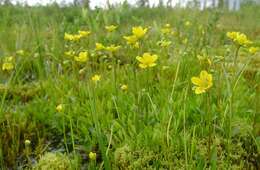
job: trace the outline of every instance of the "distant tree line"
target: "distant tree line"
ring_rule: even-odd
[[[188,4],[194,4],[198,5],[202,8],[206,8],[208,2],[212,2],[211,3],[210,7],[223,8],[235,9],[239,9],[241,3],[250,2],[260,3],[260,0],[158,0],[158,6],[160,6],[173,7],[173,3],[183,4],[187,5]],[[90,1],[96,1],[94,0],[73,0],[73,4],[71,5],[78,6],[82,6],[85,8],[90,8]],[[140,7],[149,7],[150,5],[150,1],[148,0],[136,0],[136,5]],[[12,5],[12,0],[0,0],[0,4],[8,5]],[[112,6],[111,5],[110,2],[113,0],[104,0],[108,7]],[[63,0],[62,4],[66,4],[66,0]],[[127,0],[125,0],[125,3],[127,3]]]

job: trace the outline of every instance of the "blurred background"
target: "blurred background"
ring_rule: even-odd
[[[251,3],[260,4],[260,0],[0,0],[1,5],[2,4],[7,4],[26,5],[30,6],[41,5],[48,5],[56,3],[60,6],[71,6],[69,5],[84,6],[92,9],[99,8],[106,8],[110,6],[116,6],[125,3],[127,3],[133,6],[146,6],[153,7],[162,6],[173,7],[177,6],[180,7],[195,6],[201,9],[216,7],[225,7],[231,10],[239,10],[241,5]]]

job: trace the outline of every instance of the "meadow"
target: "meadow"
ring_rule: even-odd
[[[80,7],[67,7],[61,8],[55,5],[44,7],[0,6],[0,169],[66,170],[83,169],[198,169],[260,169],[260,6],[244,6],[238,11],[229,11],[222,9],[209,9],[201,11],[193,8],[133,8],[125,5],[107,10],[97,9],[91,11]]]

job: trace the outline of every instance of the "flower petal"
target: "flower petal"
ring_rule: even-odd
[[[208,74],[207,71],[203,70],[200,72],[200,78],[203,79],[206,77],[207,77]]]
[[[139,56],[137,56],[136,59],[140,62],[142,63],[143,62],[143,58]]]
[[[147,68],[147,65],[143,64],[139,64],[139,67],[144,69]]]
[[[204,88],[198,87],[196,87],[195,90],[195,94],[200,94],[206,92]]]
[[[197,77],[193,77],[192,76],[191,81],[194,85],[200,86],[202,83],[201,79]]]

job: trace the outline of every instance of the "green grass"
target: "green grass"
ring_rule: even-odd
[[[139,8],[134,9],[127,6],[122,6],[114,9],[89,11],[74,7],[60,8],[56,6],[40,7],[24,7],[0,6],[0,66],[0,169],[46,169],[55,169],[56,164],[64,166],[56,169],[226,169],[260,169],[260,112],[260,85],[260,52],[254,55],[248,54],[246,46],[239,49],[237,65],[233,65],[235,57],[236,46],[226,36],[227,31],[239,31],[245,33],[255,46],[260,46],[260,6],[247,6],[236,12],[217,10],[200,11],[195,9]],[[213,75],[213,85],[206,93],[195,95],[191,78],[200,74],[200,70],[206,70]],[[122,37],[131,34],[131,28],[139,25],[150,29],[140,44],[139,50],[131,48]],[[145,70],[138,67],[138,62],[135,58],[145,52],[150,52],[158,55],[157,66]],[[89,60],[82,65],[72,58],[65,56],[64,52],[72,49],[78,51],[89,50]],[[76,43],[71,43],[64,40],[64,33],[77,33],[78,30],[90,30],[92,34]],[[117,53],[99,52],[95,51],[95,42],[100,42],[106,45],[115,44],[123,46]],[[2,71],[2,64],[7,56],[15,56],[15,68],[10,71]],[[160,30],[167,23],[171,24],[171,29],[175,31],[175,35],[162,35]],[[172,44],[167,48],[158,47],[157,42],[162,39],[171,40]],[[112,33],[107,33],[104,27],[111,24],[118,25],[118,29]],[[196,55],[206,55],[213,64],[208,64],[207,60],[199,61]],[[101,74],[101,80],[95,83],[90,78],[96,74]],[[91,151],[97,154],[96,160],[90,160],[88,156]],[[64,106],[60,113],[55,109],[60,103]],[[120,87],[125,83],[129,90],[123,91]],[[24,56],[16,53],[21,49],[25,51]],[[25,145],[25,140],[31,140],[31,145]],[[191,26],[185,26],[185,21],[190,21]],[[186,38],[188,43],[182,43]],[[56,155],[49,152],[58,152]],[[53,160],[51,164],[48,159]]]

